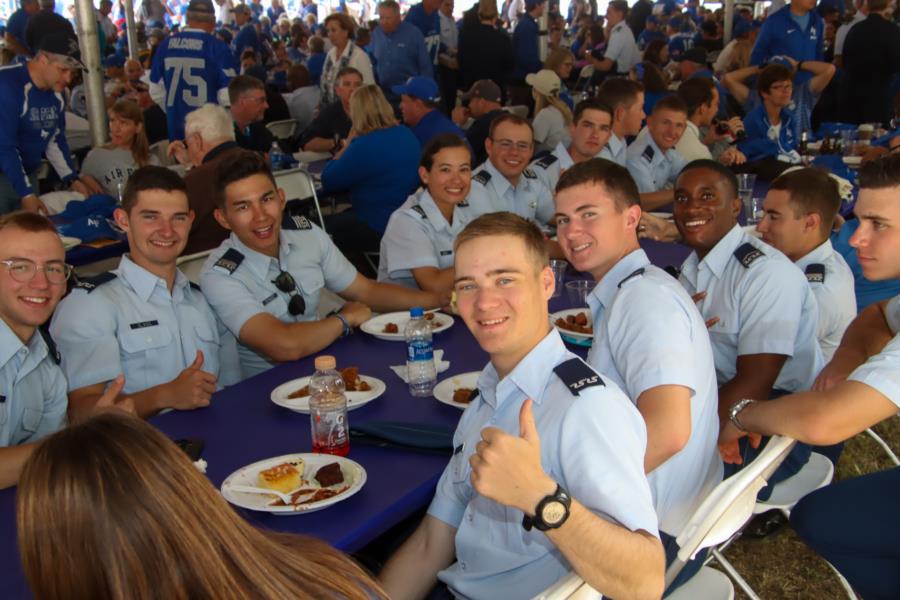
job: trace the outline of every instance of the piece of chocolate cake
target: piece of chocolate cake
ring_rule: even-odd
[[[336,462],[321,467],[316,473],[315,478],[322,487],[328,487],[344,482],[344,477],[340,465]]]

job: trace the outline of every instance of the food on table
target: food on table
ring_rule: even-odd
[[[564,330],[584,334],[593,334],[593,330],[589,322],[587,314],[584,312],[578,312],[580,313],[567,315],[564,319],[559,317],[555,322],[556,326]]]
[[[426,312],[423,317],[426,320],[433,320],[435,316],[435,313],[431,312]]]
[[[475,389],[469,388],[457,388],[454,392],[452,398],[453,402],[459,403],[466,404],[470,403],[474,395]]]
[[[258,479],[260,486],[269,489],[285,493],[295,489],[301,485],[301,478],[304,466],[303,460],[299,460],[292,462],[282,463],[259,472]]]
[[[340,370],[341,375],[345,383],[345,389],[349,392],[357,392],[370,391],[371,387],[368,383],[360,378],[358,372],[358,367],[346,367]],[[309,389],[307,385],[288,395],[288,399],[295,399],[309,396]]]
[[[399,328],[397,324],[392,322],[387,322],[383,329],[383,333],[391,334],[395,334],[399,333]]]
[[[337,462],[333,462],[322,467],[315,473],[315,478],[322,487],[328,487],[345,482],[344,481],[344,476],[339,464]]]

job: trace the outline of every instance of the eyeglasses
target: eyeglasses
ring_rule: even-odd
[[[304,298],[300,294],[297,289],[296,283],[291,274],[282,270],[273,282],[278,290],[285,293],[289,293],[290,297],[288,305],[288,312],[293,316],[299,315],[305,313],[306,305]]]
[[[73,267],[62,262],[55,261],[49,262],[40,267],[32,260],[23,258],[19,259],[9,259],[0,261],[0,264],[5,265],[10,275],[14,281],[21,283],[26,283],[31,281],[35,276],[39,269],[43,271],[49,283],[54,284],[62,284],[66,282],[71,275]]]
[[[515,148],[517,151],[525,152],[531,149],[533,143],[527,142],[514,142],[513,140],[505,139],[501,139],[499,140],[492,140],[502,151],[509,151]]]

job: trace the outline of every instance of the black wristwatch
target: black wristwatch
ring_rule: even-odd
[[[523,516],[522,524],[525,530],[529,532],[533,528],[543,531],[559,528],[568,519],[570,512],[571,498],[566,490],[557,484],[555,492],[545,497],[536,505],[534,518],[527,515]]]

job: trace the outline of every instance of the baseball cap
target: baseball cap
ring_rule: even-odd
[[[428,101],[435,102],[439,99],[439,90],[435,81],[431,77],[417,76],[409,78],[405,84],[401,85],[392,86],[392,93],[399,95],[406,95]]]
[[[487,79],[483,79],[475,82],[467,93],[462,96],[463,100],[468,101],[474,98],[480,98],[492,102],[501,103],[502,93],[500,88],[494,81]]]
[[[126,57],[124,55],[116,53],[108,56],[103,60],[104,67],[123,67],[126,61]]]
[[[187,10],[193,12],[210,14],[214,14],[215,10],[213,5],[212,0],[190,0]]]
[[[548,69],[544,69],[535,73],[527,75],[525,79],[527,84],[531,86],[539,92],[545,95],[553,95],[559,93],[561,86],[561,82],[558,76],[554,71]]]
[[[249,7],[245,4],[236,4],[233,8],[229,9],[231,13],[238,13],[251,14]]]
[[[76,37],[68,32],[54,32],[43,35],[37,43],[37,50],[62,56],[66,58],[67,67],[84,69],[81,57],[79,45]]]
[[[689,61],[702,65],[707,65],[708,61],[708,55],[705,48],[697,46],[693,46],[677,57],[673,59],[678,62]]]

